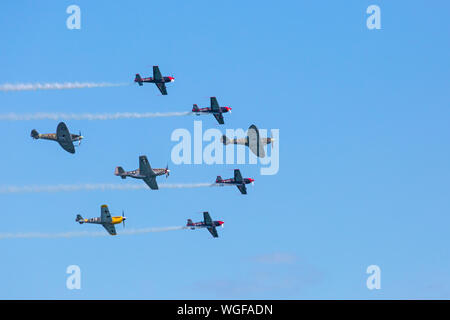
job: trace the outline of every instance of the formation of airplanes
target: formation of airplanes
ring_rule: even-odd
[[[124,179],[128,177],[142,180],[147,184],[150,189],[155,190],[159,189],[156,179],[159,176],[166,175],[166,179],[171,173],[167,165],[166,168],[152,168],[146,156],[142,154],[139,158],[139,168],[131,171],[125,171],[120,165],[115,168],[114,174]],[[39,139],[55,141],[66,151],[73,154],[75,153],[75,147],[74,142],[78,142],[77,146],[81,145],[81,141],[84,137],[80,134],[71,134],[65,122],[60,122],[56,129],[56,133],[52,133],[40,134],[35,128],[31,132],[31,137],[36,140]],[[251,125],[248,130],[246,138],[230,139],[223,134],[221,140],[224,145],[234,144],[245,145],[257,156],[263,158],[265,157],[264,147],[269,144],[273,144],[274,139],[272,137],[264,138],[260,137],[259,130],[255,125]],[[76,222],[83,224],[99,224],[103,226],[110,235],[117,235],[115,225],[123,223],[124,227],[126,218],[122,211],[122,216],[111,216],[107,205],[102,205],[101,210],[100,217],[85,219],[79,213],[76,217]],[[158,66],[153,66],[153,77],[143,78],[137,73],[134,80],[140,87],[145,83],[154,83],[160,91],[162,95],[167,95],[166,83],[174,82],[175,78],[172,76],[162,76]],[[227,106],[220,106],[216,97],[210,97],[210,107],[200,108],[194,103],[192,111],[195,115],[208,114],[212,114],[219,124],[224,124],[223,113],[231,113],[231,108]],[[218,175],[215,182],[218,186],[235,185],[242,194],[247,194],[246,184],[254,184],[254,179],[250,178],[243,178],[239,169],[234,169],[234,178],[223,179]],[[187,222],[186,228],[193,229],[206,228],[214,238],[218,237],[216,226],[223,226],[224,221],[213,221],[209,213],[205,211],[203,221],[194,223],[190,218]]]

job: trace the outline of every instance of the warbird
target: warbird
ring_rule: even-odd
[[[116,167],[115,171],[115,175],[120,176],[123,180],[127,177],[138,179],[142,179],[151,189],[155,190],[159,189],[156,181],[156,176],[166,175],[166,179],[169,175],[170,171],[168,167],[161,169],[157,168],[153,169],[151,168],[147,158],[145,155],[139,156],[139,169],[131,171],[126,171],[121,167]]]
[[[107,205],[101,205],[101,216],[96,218],[84,219],[79,213],[77,216],[75,221],[81,224],[85,223],[100,224],[103,226],[110,235],[117,235],[116,230],[114,225],[117,224],[122,223],[125,228],[125,222],[126,218],[122,211],[122,216],[116,216],[112,218]]]
[[[187,225],[185,226],[193,230],[194,230],[198,228],[207,228],[207,229],[215,239],[219,236],[217,232],[216,227],[221,226],[223,227],[224,222],[222,221],[212,221],[212,220],[208,212],[203,212],[204,217],[204,221],[195,223],[190,219],[187,220]]]
[[[254,179],[250,178],[242,178],[242,176],[239,169],[235,169],[234,172],[234,178],[226,179],[225,180],[220,177],[222,176],[217,176],[216,183],[217,184],[222,185],[222,186],[226,184],[231,185],[236,185],[242,194],[247,194],[246,184],[254,183]]]
[[[197,104],[194,104],[193,107],[192,112],[198,115],[205,113],[213,114],[219,124],[224,124],[224,122],[223,113],[230,112],[231,114],[231,108],[226,106],[222,107],[220,107],[216,97],[211,97],[210,100],[210,108],[206,107],[207,108],[199,108]]]
[[[253,153],[257,156],[261,158],[265,158],[265,153],[264,149],[265,145],[272,143],[273,148],[273,142],[275,139],[271,137],[261,138],[259,134],[259,131],[255,125],[251,125],[247,132],[247,137],[244,138],[232,139],[227,138],[226,135],[223,135],[221,140],[224,145],[232,144],[236,144],[248,146]]]
[[[144,82],[147,83],[152,83],[156,84],[162,95],[167,95],[167,92],[165,84],[166,83],[174,82],[175,78],[172,76],[167,76],[163,77],[160,71],[158,66],[153,66],[153,77],[143,78],[138,74],[136,74],[135,79],[134,81],[138,83],[140,87],[141,86],[142,86]]]
[[[34,139],[41,139],[57,141],[63,149],[70,153],[74,154],[75,150],[73,142],[78,140],[80,146],[81,141],[84,137],[80,134],[78,135],[70,133],[65,123],[64,122],[60,122],[57,127],[56,133],[44,134],[39,134],[34,128],[31,132],[31,137]]]

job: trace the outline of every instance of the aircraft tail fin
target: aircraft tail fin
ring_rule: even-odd
[[[230,139],[228,139],[226,135],[223,135],[221,138],[221,142],[225,145],[227,145],[231,143]]]
[[[83,224],[84,222],[84,221],[83,217],[79,214],[78,213],[75,221],[81,223],[79,224]]]
[[[216,183],[221,183],[223,180],[221,176],[217,176],[216,181]]]
[[[140,75],[141,74],[136,74],[135,78],[135,82],[136,82],[140,85],[138,86],[142,86],[143,85],[143,81]]]
[[[34,139],[39,139],[39,134],[37,130],[33,129],[31,132],[31,137]]]
[[[200,111],[198,105],[197,104],[193,104],[193,107],[192,112],[196,112]]]
[[[195,228],[195,227],[193,222],[190,218],[189,220],[188,218],[186,226],[191,228],[193,231]]]
[[[126,177],[124,174],[125,172],[123,168],[119,166],[115,168],[115,172],[113,173],[117,176],[119,176],[123,179],[127,178]]]

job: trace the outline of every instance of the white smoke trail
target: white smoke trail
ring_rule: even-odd
[[[12,84],[8,84],[10,83],[0,85],[0,91],[20,91],[43,90],[56,90],[73,89],[86,88],[109,87],[116,87],[120,86],[129,85],[129,83],[103,83],[81,82],[66,82],[64,83],[32,83]]]
[[[183,116],[192,115],[192,112],[171,112],[159,113],[161,112],[154,113],[120,112],[115,113],[107,113],[101,114],[83,113],[79,114],[71,113],[27,113],[23,114],[11,113],[0,114],[0,121],[18,121],[41,120],[107,120],[130,119],[137,119],[161,117],[168,117]]]
[[[145,183],[139,184],[109,184],[99,183],[97,184],[71,184],[49,185],[11,186],[0,186],[0,194],[21,193],[31,193],[54,192],[63,192],[86,191],[93,191],[97,190],[101,191],[112,190],[135,190],[150,189]],[[159,188],[163,189],[164,188],[192,188],[211,187],[217,185],[214,183],[195,183],[193,184],[159,184]]]
[[[0,240],[5,239],[47,239],[64,238],[87,237],[96,237],[111,236],[105,231],[78,231],[73,232],[53,233],[40,233],[36,232],[22,233],[0,233]],[[170,231],[188,229],[184,226],[174,226],[172,227],[150,228],[134,229],[118,231],[118,235],[133,235],[150,233]]]

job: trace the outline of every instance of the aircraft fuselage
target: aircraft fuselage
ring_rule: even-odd
[[[202,113],[208,113],[215,114],[226,113],[230,111],[232,109],[229,107],[224,106],[226,107],[220,107],[220,111],[213,111],[212,108],[208,107],[203,108],[193,109],[192,111],[198,115],[199,115]]]
[[[122,177],[129,177],[137,179],[144,179],[148,177],[149,176],[140,174],[140,170],[138,169],[131,171],[125,171],[124,173],[118,174],[116,175],[120,175]],[[171,171],[169,169],[161,168],[153,168],[152,170],[154,174],[153,176],[160,176],[166,174]]]
[[[215,227],[222,226],[224,223],[224,221],[213,221],[213,224],[211,225],[209,225],[204,222],[188,223],[186,226],[193,230],[199,228],[206,228],[214,226]]]
[[[233,178],[229,178],[231,179],[220,179],[222,180],[217,179],[216,182],[218,184],[223,184],[236,185],[240,185],[249,184],[254,182],[254,179],[248,178],[243,178],[242,181],[237,181]]]
[[[135,79],[135,82],[140,83],[145,83],[143,82],[150,83],[167,83],[174,82],[174,77],[166,76],[168,77],[163,77],[160,79],[155,79],[151,77],[143,78],[139,79],[141,80]]]

